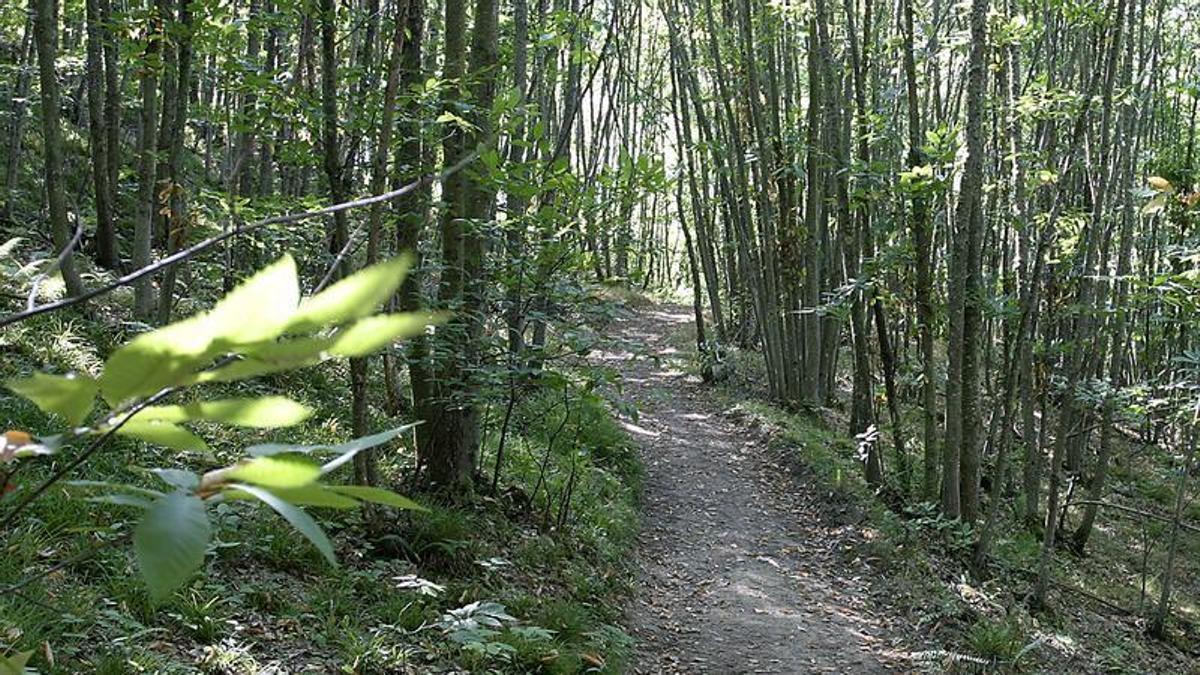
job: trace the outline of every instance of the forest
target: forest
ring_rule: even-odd
[[[0,4],[0,659],[0,673],[415,673],[1200,672],[1200,31],[1196,0],[13,0]]]

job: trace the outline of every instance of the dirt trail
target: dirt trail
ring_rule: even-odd
[[[625,395],[639,406],[639,420],[625,425],[641,445],[647,473],[640,556],[641,578],[626,622],[637,642],[635,673],[886,673],[897,666],[886,662],[883,621],[875,615],[862,578],[866,567],[841,561],[839,527],[823,515],[828,510],[816,488],[771,464],[762,438],[729,415],[696,378],[682,371],[684,354],[672,348],[667,337],[692,320],[688,308],[664,305],[641,309],[612,326],[628,346],[638,345],[654,358],[634,358],[630,352],[609,354],[610,363],[622,371]]]

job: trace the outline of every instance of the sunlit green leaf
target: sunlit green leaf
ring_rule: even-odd
[[[294,261],[286,255],[233,290],[210,311],[141,335],[113,352],[106,363],[100,382],[101,394],[110,405],[116,405],[129,398],[150,395],[165,387],[188,383],[193,379],[195,371],[209,365],[217,355],[230,351],[234,347],[268,341],[279,336],[298,305],[298,286]]]
[[[363,356],[374,352],[398,340],[421,334],[428,326],[438,324],[445,320],[446,315],[431,313],[405,313],[403,314],[377,315],[362,319],[338,332],[334,337],[334,342],[329,348],[329,353],[337,356],[352,357]]]
[[[17,380],[10,380],[7,384],[8,388],[33,402],[43,411],[61,416],[72,426],[78,426],[91,410],[98,387],[96,381],[89,377],[76,374],[61,376],[35,372],[29,377]]]
[[[194,382],[229,382],[315,365],[327,358],[326,351],[333,342],[333,337],[302,337],[245,348],[246,357],[220,367],[197,374],[194,378]]]
[[[326,486],[313,484],[295,488],[272,488],[270,492],[290,503],[298,505],[342,509],[353,509],[360,506],[360,502],[348,496],[343,495],[331,490]],[[237,489],[230,489],[223,492],[227,499],[245,499],[254,498],[249,494]]]
[[[337,454],[343,454],[356,452],[383,444],[414,428],[418,423],[411,423],[393,429],[360,438],[341,444],[326,444],[304,445],[282,444],[262,444],[249,447],[246,451],[250,456],[263,457],[286,453],[310,453],[329,452]]]
[[[396,292],[412,264],[412,256],[404,255],[388,261],[370,266],[336,283],[317,295],[307,298],[300,304],[299,309],[289,322],[287,329],[298,332],[305,332],[328,326],[337,325],[372,314],[389,298]]]
[[[344,485],[331,485],[327,489],[365,501],[376,503],[403,509],[426,511],[426,508],[408,498],[382,488],[370,486]]]
[[[127,422],[116,432],[118,435],[136,438],[154,444],[179,450],[190,451],[203,451],[208,449],[207,442],[181,426],[169,422],[133,419]]]
[[[191,372],[209,363],[217,353],[204,316],[197,316],[170,325],[155,331],[138,336],[112,353],[106,362],[100,381],[100,390],[104,400],[114,407],[129,398],[150,395],[166,387],[178,384],[186,380]]]
[[[257,457],[232,468],[226,473],[226,479],[245,482],[274,489],[281,488],[295,488],[311,484],[321,476],[321,467],[313,461],[299,455],[276,455],[267,457]]]
[[[295,263],[291,256],[285,254],[276,262],[260,271],[233,290],[214,306],[206,317],[212,326],[213,337],[228,345],[245,345],[272,339],[280,335],[294,314],[299,302],[299,287]]]
[[[202,565],[211,530],[203,502],[196,497],[180,492],[175,492],[156,500],[146,512],[134,533],[133,542],[138,564],[152,597],[160,601],[185,582]]]
[[[273,428],[291,426],[302,422],[313,413],[310,408],[285,397],[266,396],[261,398],[227,399],[195,402],[183,405],[153,406],[147,407],[136,414],[134,420],[153,420],[169,422],[186,422],[199,421],[218,422],[238,426],[258,428]]]
[[[337,565],[333,547],[327,536],[324,532],[309,515],[299,508],[285,501],[268,490],[261,487],[243,484],[234,484],[233,488],[246,492],[265,503],[277,512],[312,543],[332,565]]]

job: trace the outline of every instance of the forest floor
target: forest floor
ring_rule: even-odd
[[[688,355],[673,346],[673,334],[693,320],[689,308],[675,305],[654,305],[634,312],[613,325],[616,336],[632,350],[605,355],[621,373],[625,396],[638,406],[637,419],[626,420],[626,429],[641,445],[646,472],[639,559],[640,577],[628,615],[628,626],[636,641],[636,673],[714,672],[727,673],[884,672],[901,666],[889,639],[891,622],[868,592],[866,562],[846,560],[845,551],[855,548],[862,533],[840,521],[837,507],[827,501],[829,494],[769,450],[761,432],[725,405],[685,367]]]

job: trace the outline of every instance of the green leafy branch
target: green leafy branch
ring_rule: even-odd
[[[0,453],[0,464],[57,452],[75,439],[91,439],[85,449],[17,503],[0,522],[3,532],[27,506],[91,457],[116,434],[179,450],[206,450],[207,443],[184,425],[203,421],[247,428],[279,428],[300,424],[313,413],[307,406],[282,396],[201,400],[172,405],[162,404],[171,395],[209,382],[232,382],[314,365],[335,357],[361,357],[438,324],[444,316],[427,313],[375,314],[402,283],[411,261],[403,256],[367,268],[302,301],[295,263],[287,254],[234,289],[209,311],[138,336],[110,354],[99,377],[37,373],[8,383],[9,388],[69,425],[65,431],[38,439],[21,430],[6,431]],[[106,491],[88,500],[143,509],[143,516],[134,534],[134,549],[153,598],[160,599],[176,588],[201,566],[211,532],[204,503],[225,500],[258,500],[274,510],[311,541],[330,562],[335,562],[332,546],[321,528],[299,506],[354,508],[364,501],[406,509],[421,509],[417,503],[378,487],[323,485],[317,480],[349,461],[357,453],[393,440],[412,424],[334,446],[259,445],[248,448],[248,459],[201,476],[179,469],[156,469],[152,472],[174,489],[166,492],[127,485],[81,481],[70,483],[75,488]],[[106,414],[93,415],[98,397],[110,408]],[[321,465],[310,456],[328,452],[336,457]]]

